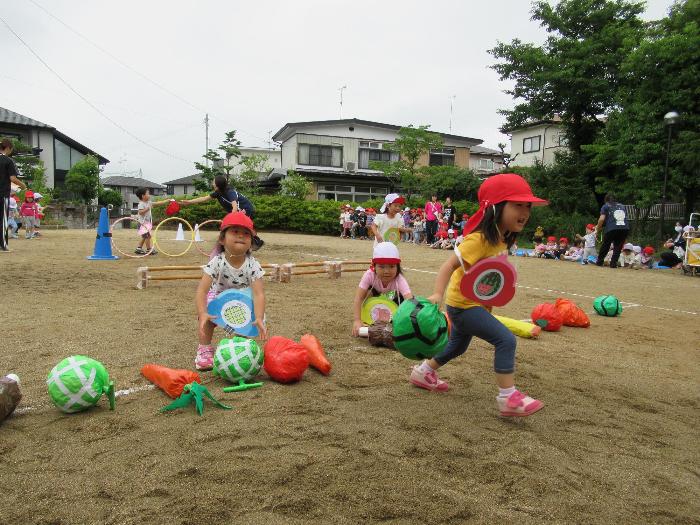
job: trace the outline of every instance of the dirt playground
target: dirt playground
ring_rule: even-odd
[[[440,373],[451,385],[448,393],[436,394],[412,387],[407,380],[411,363],[399,354],[350,337],[352,298],[361,274],[349,272],[336,281],[316,275],[293,278],[291,284],[265,283],[270,334],[296,338],[308,332],[319,336],[334,367],[328,378],[309,368],[301,382],[290,386],[273,383],[262,372],[263,388],[224,395],[224,382],[207,372],[201,376],[214,395],[235,408],[225,412],[208,403],[202,418],[193,409],[158,415],[169,399],[140,376],[141,365],[152,362],[178,368],[192,368],[196,345],[195,280],[152,282],[146,290],[135,289],[137,266],[205,263],[205,258],[193,250],[185,256],[91,262],[95,231],[46,231],[41,239],[12,241],[13,253],[0,255],[0,309],[4,324],[0,341],[0,374],[15,372],[22,378],[23,399],[17,413],[0,424],[0,524],[170,524],[533,523],[700,523],[700,386],[700,280],[669,271],[615,270],[540,259],[511,258],[519,273],[517,297],[499,312],[518,319],[526,318],[536,304],[565,296],[578,302],[592,318],[590,329],[565,328],[534,340],[518,339],[516,382],[521,389],[546,402],[544,410],[522,421],[497,417],[491,348],[479,340]],[[118,398],[116,411],[109,411],[106,399],[87,412],[67,416],[50,404],[45,383],[48,371],[64,357],[81,353],[103,361],[118,389],[130,392]],[[262,232],[266,244],[257,257],[262,263],[371,258],[371,242]],[[436,271],[448,253],[403,243],[400,248],[407,279],[416,295],[431,294]],[[625,304],[620,318],[602,318],[592,312],[592,297],[615,293]],[[133,232],[118,232],[118,246],[133,250]]]

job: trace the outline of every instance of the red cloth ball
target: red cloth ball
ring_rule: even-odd
[[[174,200],[173,200],[167,206],[165,211],[168,216],[172,216],[179,212],[180,210],[180,206],[178,202]]]
[[[292,340],[279,336],[275,336],[270,338],[264,347],[264,368],[268,375],[274,380],[283,383],[291,383],[300,380],[308,367],[309,363],[308,351],[304,346]]]
[[[538,305],[532,310],[531,317],[532,321],[546,331],[558,331],[561,327],[563,323],[563,319],[561,314],[558,310],[555,305],[548,303],[543,303]]]

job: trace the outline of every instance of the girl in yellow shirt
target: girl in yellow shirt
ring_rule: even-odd
[[[499,392],[497,403],[501,416],[528,416],[541,409],[544,403],[516,390],[514,383],[515,357],[516,340],[514,335],[490,313],[491,308],[467,298],[460,292],[460,282],[468,269],[482,259],[506,253],[526,224],[533,205],[546,205],[547,201],[534,196],[528,183],[517,174],[499,174],[488,178],[481,186],[478,193],[480,208],[468,221],[464,230],[464,240],[440,268],[436,280],[433,294],[427,299],[439,305],[444,295],[451,326],[450,337],[446,348],[433,358],[413,367],[409,382],[419,387],[434,391],[447,391],[448,384],[438,378],[436,370],[452,359],[464,353],[474,336],[489,342],[495,347],[494,369]]]

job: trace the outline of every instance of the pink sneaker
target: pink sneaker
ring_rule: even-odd
[[[213,369],[213,362],[214,350],[211,345],[205,345],[199,344],[197,350],[197,354],[195,360],[195,366],[197,370],[207,371]]]
[[[424,372],[420,369],[420,365],[415,365],[412,370],[409,381],[414,385],[431,391],[446,392],[449,387],[447,382],[439,379],[435,371]]]
[[[517,390],[507,398],[497,397],[497,403],[500,411],[500,415],[506,417],[519,417],[528,416],[538,411],[543,408],[544,403],[529,396]]]

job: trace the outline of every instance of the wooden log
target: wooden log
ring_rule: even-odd
[[[170,275],[148,276],[148,280],[151,281],[174,280],[190,280],[201,279],[202,277],[201,275],[187,274],[177,274],[175,275]]]

